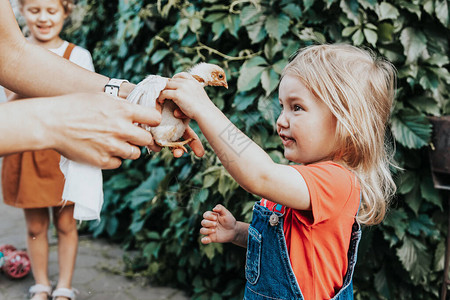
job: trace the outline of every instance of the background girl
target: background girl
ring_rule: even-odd
[[[75,299],[75,291],[71,285],[77,253],[78,237],[76,222],[73,218],[73,205],[68,204],[63,207],[61,202],[64,183],[64,179],[59,167],[60,155],[55,151],[49,150],[38,151],[15,154],[4,157],[2,171],[2,185],[5,204],[23,208],[28,232],[27,238],[28,250],[31,261],[33,274],[36,284],[29,289],[33,300],[46,299],[51,295],[57,300],[66,299]],[[72,11],[74,1],[64,0],[19,0],[21,14],[25,19],[30,34],[28,38],[29,42],[43,47],[89,70],[94,71],[91,55],[87,50],[63,40],[59,37],[65,21]],[[59,276],[56,288],[53,292],[48,276],[48,238],[47,234],[50,221],[49,206],[53,214],[53,221],[57,230],[58,238],[58,250]],[[20,96],[7,91],[8,100],[21,98]]]
[[[353,299],[352,279],[360,236],[360,223],[369,225],[381,222],[395,187],[389,171],[389,157],[385,147],[385,131],[394,97],[395,70],[389,62],[377,58],[370,52],[348,45],[320,45],[305,48],[285,67],[279,87],[280,115],[277,121],[277,131],[283,143],[285,158],[298,164],[292,165],[277,164],[257,145],[235,127],[209,99],[203,88],[185,73],[174,76],[160,96],[160,101],[172,98],[187,116],[197,121],[198,125],[227,170],[244,189],[264,198],[254,206],[252,224],[237,222],[230,212],[220,205],[205,214],[200,233],[205,235],[201,243],[231,242],[247,248],[245,299]]]

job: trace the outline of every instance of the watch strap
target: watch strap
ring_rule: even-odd
[[[119,79],[111,78],[108,83],[105,85],[104,90],[105,93],[115,96],[118,96],[119,92],[120,86],[123,82],[128,82],[128,80]]]

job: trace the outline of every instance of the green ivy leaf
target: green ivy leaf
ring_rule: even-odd
[[[367,41],[368,42],[375,47],[378,39],[377,33],[373,30],[365,28],[363,30],[365,38]]]
[[[278,98],[278,94],[275,93],[268,96],[261,96],[258,101],[258,110],[261,114],[265,120],[266,120],[271,124],[275,124],[275,122],[278,116],[278,114],[276,114],[275,103],[277,103],[279,107]]]
[[[364,40],[364,35],[361,29],[359,29],[353,34],[352,39],[354,44],[358,46],[362,44]]]
[[[347,18],[351,20],[356,24],[360,23],[359,22],[359,4],[357,0],[344,0],[340,1],[340,6],[345,14],[346,14]]]
[[[260,82],[262,73],[265,68],[260,66],[249,67],[243,66],[240,71],[240,74],[238,80],[238,90],[242,92],[251,90],[252,89],[256,87]]]
[[[408,216],[404,210],[402,209],[396,209],[398,210],[393,210],[389,211],[384,221],[383,222],[384,225],[393,228],[398,238],[398,239],[402,239],[404,236],[406,232],[406,230],[408,226],[407,222]]]
[[[404,8],[410,12],[416,14],[419,19],[421,18],[422,11],[420,6],[419,5],[409,1],[400,1],[399,3],[399,7],[402,8]]]
[[[243,8],[240,14],[241,23],[244,27],[245,26],[252,24],[256,22],[261,22],[260,18],[261,16],[261,10],[257,9],[256,7],[252,5],[248,5]]]
[[[416,240],[411,238],[406,237],[403,241],[403,245],[397,249],[397,255],[402,263],[406,270],[410,272],[410,277],[416,284],[426,279],[429,274],[430,270],[431,258],[431,254],[427,251],[427,247],[420,242]]]
[[[117,229],[119,225],[119,223],[116,217],[109,217],[107,221],[106,229],[109,236],[114,236],[114,235],[117,231]]]
[[[423,176],[423,177],[420,183],[421,196],[429,202],[434,204],[438,207],[439,207],[441,211],[443,211],[442,200],[438,191],[434,186],[433,181],[431,176]]]
[[[446,68],[442,67],[443,68],[426,68],[427,71],[430,71],[439,78],[440,78],[448,84],[450,84],[450,74],[448,70]],[[436,88],[438,87],[437,85]],[[429,75],[429,72],[428,73]]]
[[[290,17],[296,19],[298,19],[302,17],[302,11],[299,5],[293,3],[289,3],[289,4],[283,7],[282,10],[282,11]]]
[[[436,227],[435,226],[434,222],[426,215],[420,214],[417,218],[409,220],[408,233],[412,234],[411,235],[419,237],[422,233],[423,234],[427,236],[432,236],[436,232],[432,229]]]
[[[387,2],[381,2],[378,6],[376,11],[380,21],[387,19],[396,20],[399,16],[400,14],[397,8]]]
[[[169,50],[165,49],[160,49],[162,50],[158,50],[152,55],[150,60],[152,64],[157,64],[163,60],[170,52]]]
[[[390,299],[390,296],[388,282],[388,274],[386,273],[386,269],[387,268],[383,267],[375,274],[374,279],[374,285],[377,292],[381,294],[386,299]]]
[[[281,75],[284,68],[288,63],[288,60],[284,59],[282,59],[278,61],[272,66],[274,71],[278,74]]]
[[[414,186],[412,190],[408,193],[405,196],[405,202],[417,216],[419,214],[419,210],[421,205],[423,201],[423,198],[421,197],[420,190],[418,186]]]
[[[282,37],[289,29],[290,18],[286,15],[281,13],[282,14],[280,14],[276,16],[270,15],[267,19],[265,24],[265,28],[270,37],[274,38],[280,41]]]
[[[246,93],[240,93],[236,95],[233,102],[235,106],[238,111],[242,111],[248,108],[254,101],[254,97],[251,96]]]
[[[314,0],[303,0],[304,10],[307,11],[311,8],[314,3]],[[334,2],[333,0],[329,0],[329,2]]]
[[[248,33],[249,37],[253,44],[256,44],[262,41],[267,35],[267,33],[264,27],[264,22],[259,22],[252,24],[245,27]]]
[[[210,244],[202,246],[202,251],[210,261],[211,260],[215,257],[216,252],[220,254],[221,253],[223,253],[223,245],[219,243],[210,243]]]
[[[219,39],[222,34],[225,30],[226,29],[225,24],[221,21],[215,21],[212,26],[212,30],[215,35],[213,39],[214,40],[215,40]]]
[[[402,46],[403,44],[404,52],[407,58],[407,63],[416,62],[418,59],[426,49],[427,43],[427,39],[424,33],[416,28],[408,27],[403,29],[400,36],[400,39]]]
[[[359,26],[348,26],[350,27],[345,27],[342,32],[342,36],[346,37],[352,35],[358,28],[359,30]]]
[[[427,145],[430,141],[432,129],[431,125],[424,115],[410,109],[404,109],[396,115],[392,117],[391,122],[391,129],[394,136],[396,140],[404,146],[411,149],[418,149],[422,147]]]
[[[413,97],[408,100],[408,103],[416,109],[416,110],[425,114],[438,115],[440,114],[440,109],[438,103],[436,102],[434,98],[430,97],[422,96],[416,96],[418,97]]]
[[[384,23],[379,24],[377,33],[380,40],[385,41],[392,41],[395,28],[393,25],[387,22],[382,22]]]
[[[439,0],[434,2],[436,6],[435,9],[436,16],[443,25],[447,28],[449,28],[449,4],[448,0],[443,0],[439,1]]]
[[[154,241],[147,243],[145,247],[143,248],[142,252],[143,256],[149,259],[153,258],[152,257],[156,259],[158,258],[158,254],[161,247],[161,244],[157,242],[152,242]]]
[[[437,66],[441,68],[448,64],[449,64],[449,57],[440,53],[434,53],[431,57],[425,60],[426,63]]]
[[[262,74],[261,79],[261,83],[267,97],[270,93],[271,93],[277,88],[279,81],[279,75],[270,68],[271,69],[265,69]]]

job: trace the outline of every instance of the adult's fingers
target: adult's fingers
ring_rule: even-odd
[[[115,169],[121,166],[122,162],[122,160],[117,157],[111,157],[109,160],[101,165],[99,166],[103,169]]]
[[[152,126],[158,126],[161,121],[161,114],[157,109],[150,107],[143,106],[135,104],[132,104],[124,102],[124,104],[128,105],[128,109],[130,110],[132,119],[132,122],[134,122],[142,124],[146,124]]]
[[[145,146],[149,149],[148,150],[155,152],[160,152],[162,149],[163,148],[157,145],[157,144],[153,142],[154,143],[152,143],[148,145]]]
[[[150,132],[149,132],[143,128],[137,125],[129,123],[127,123],[123,125],[125,127],[120,128],[120,138],[132,144],[140,146],[149,146],[150,148],[154,145],[154,141],[152,136]]]
[[[181,78],[187,79],[191,79],[195,80],[193,76],[190,74],[186,72],[182,72],[175,74],[172,78],[172,79]],[[170,80],[169,81],[170,83]]]
[[[130,159],[134,160],[139,158],[141,153],[141,151],[139,147],[135,146],[130,144],[130,152],[127,158],[125,159]]]

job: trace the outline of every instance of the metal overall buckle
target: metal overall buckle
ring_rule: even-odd
[[[272,214],[269,219],[269,224],[273,227],[278,225],[279,223],[279,218],[284,215],[284,211],[280,217],[276,214],[274,210],[276,206],[280,205],[278,204],[277,204],[273,206],[272,210]]]

